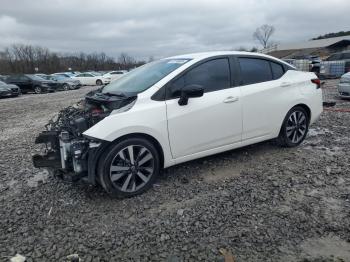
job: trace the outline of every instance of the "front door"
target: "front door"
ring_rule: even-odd
[[[212,149],[231,144],[236,143],[241,141],[242,127],[240,92],[240,87],[232,87],[230,68],[228,58],[218,58],[203,63],[191,69],[171,83],[169,85],[167,92],[174,95],[166,101],[167,109],[169,139],[172,153],[174,158],[182,157]],[[203,87],[204,91],[204,96],[197,98],[190,98],[187,105],[180,106],[176,95],[178,91],[191,85],[198,85]]]

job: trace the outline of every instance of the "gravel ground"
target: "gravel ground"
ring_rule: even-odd
[[[350,113],[325,111],[318,122],[312,127],[306,140],[300,147],[291,149],[281,148],[270,141],[179,165],[165,170],[151,190],[138,197],[122,200],[112,199],[99,187],[89,186],[81,182],[74,184],[66,183],[52,178],[46,171],[32,168],[31,155],[40,149],[33,144],[35,136],[58,110],[75,102],[94,87],[86,87],[75,91],[38,95],[28,95],[17,98],[0,100],[0,132],[0,261],[7,261],[17,253],[26,257],[28,261],[65,261],[68,255],[77,254],[84,261],[224,261],[218,249],[223,248],[233,253],[235,261],[350,261],[350,118]],[[350,101],[337,100],[337,107],[350,109]],[[329,81],[327,86],[334,89],[336,81]]]

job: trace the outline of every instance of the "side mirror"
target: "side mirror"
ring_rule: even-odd
[[[202,97],[204,93],[204,89],[203,88],[201,85],[188,85],[190,86],[185,86],[182,91],[181,89],[180,99],[178,100],[178,104],[181,106],[187,105],[188,103],[188,99],[191,98]]]

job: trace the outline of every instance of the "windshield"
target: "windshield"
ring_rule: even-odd
[[[139,93],[144,91],[162,79],[176,69],[183,65],[191,59],[166,59],[149,63],[145,65],[133,70],[127,74],[123,74],[121,78],[115,81],[103,88],[103,93]]]

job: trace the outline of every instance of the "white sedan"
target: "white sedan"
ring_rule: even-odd
[[[109,77],[111,78],[111,82],[116,80],[123,76],[123,75],[127,73],[127,71],[125,70],[120,70],[116,71],[112,71],[105,74],[104,75],[105,77]]]
[[[86,72],[88,73],[81,73],[72,77],[72,78],[80,81],[82,85],[105,85],[110,83],[111,82],[111,78],[107,76],[97,75],[90,73]]]
[[[90,183],[100,183],[107,192],[118,197],[130,197],[141,193],[150,188],[162,169],[191,160],[275,138],[283,147],[296,147],[306,139],[309,126],[318,119],[323,109],[321,84],[315,73],[297,71],[294,67],[278,59],[263,54],[227,51],[191,54],[167,58],[144,65],[130,72],[122,78],[93,93],[86,96],[86,110],[93,110],[94,118],[101,120],[94,122],[86,114],[85,125],[81,115],[74,121],[70,118],[63,123],[73,123],[68,126],[59,127],[52,141],[60,141],[55,150],[56,158],[54,162],[51,156],[36,156],[35,166],[51,165],[80,176],[85,176]],[[71,132],[77,135],[71,137]]]

